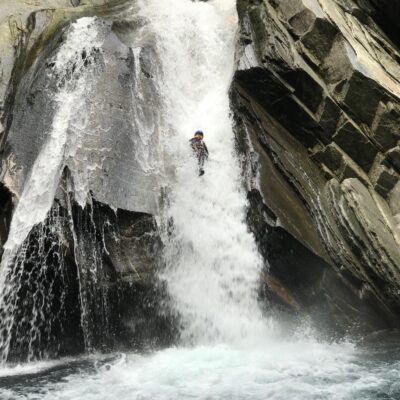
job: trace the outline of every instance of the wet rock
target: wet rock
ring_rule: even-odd
[[[120,209],[114,210],[107,205],[94,200],[83,209],[77,204],[73,202],[71,211],[74,223],[65,234],[71,241],[69,247],[74,250],[75,267],[80,273],[80,296],[86,296],[89,309],[85,310],[80,306],[80,313],[86,311],[87,331],[83,331],[84,339],[89,340],[92,347],[113,349],[128,348],[158,347],[172,343],[176,333],[173,319],[160,306],[167,296],[164,288],[158,283],[156,273],[160,265],[162,245],[158,228],[153,215],[138,213]],[[91,276],[85,277],[85,270],[89,270]]]
[[[379,83],[369,78],[356,70],[347,82],[345,88],[342,93],[343,97],[343,102],[348,112],[360,121],[369,125],[371,124],[378,110],[379,102],[383,99],[385,99],[385,95]]]
[[[400,146],[398,146],[390,150],[386,153],[387,161],[390,164],[395,168],[398,174],[400,174]]]
[[[43,2],[35,2],[24,0],[3,0],[0,5],[0,120],[7,128],[10,124],[12,112],[12,107],[16,91],[22,78],[28,69],[37,62],[38,58],[45,52],[50,41],[69,23],[82,16],[105,15],[112,15],[115,10],[121,8],[125,2],[120,0],[103,0],[86,2],[81,5],[79,0],[47,0]],[[0,138],[0,151],[3,147],[5,139],[4,134]]]
[[[331,266],[303,245],[284,229],[271,222],[273,213],[266,205],[260,193],[253,189],[248,195],[249,202],[248,223],[254,234],[262,255],[268,263],[268,270],[264,273],[265,291],[265,296],[272,308],[277,306],[282,311],[297,317],[312,316],[315,326],[330,335],[347,334],[347,329],[353,328],[353,332],[372,331],[377,327],[382,328],[388,325],[390,317],[386,315],[381,315],[377,306],[372,300],[367,308],[364,300],[360,298],[358,291],[344,280],[339,272],[332,270]],[[353,278],[352,285],[362,287],[362,282]],[[265,213],[270,216],[265,219]]]
[[[158,101],[155,86],[157,71],[156,55],[151,47],[131,49],[112,31],[112,21],[97,19],[92,28],[99,31],[102,44],[100,48],[92,49],[92,54],[81,54],[85,60],[83,68],[95,73],[97,79],[80,82],[93,95],[85,99],[79,98],[79,112],[83,125],[68,126],[70,140],[66,162],[80,189],[80,203],[84,203],[86,194],[92,191],[97,199],[113,207],[140,212],[157,213],[159,176],[155,165],[158,161],[158,125],[159,113],[156,105]],[[53,129],[53,121],[59,106],[54,97],[60,90],[59,76],[54,71],[52,60],[61,42],[65,40],[66,30],[61,30],[52,38],[35,64],[31,66],[21,79],[13,97],[7,129],[3,138],[4,168],[2,172],[3,180],[14,193],[19,194],[37,156]],[[150,132],[149,137],[143,140],[141,131]],[[132,111],[131,103],[138,104]]]
[[[386,103],[388,104],[381,103],[380,108],[376,114],[372,126],[372,136],[375,141],[381,146],[383,150],[389,149],[395,146],[400,139],[400,133],[399,129],[400,121],[400,108],[396,107],[393,102]]]
[[[160,116],[155,83],[159,72],[157,58],[152,41],[138,37],[137,32],[144,27],[145,21],[126,20],[126,7],[133,11],[136,3],[118,0],[104,0],[85,2],[65,0],[49,0],[39,5],[22,1],[5,1],[0,6],[0,39],[0,79],[1,131],[0,143],[1,167],[0,200],[2,207],[0,230],[0,246],[6,240],[14,204],[20,195],[36,159],[52,132],[55,115],[69,111],[60,107],[60,102],[55,100],[65,86],[85,75],[95,79],[79,80],[91,95],[74,97],[74,120],[66,128],[65,158],[60,167],[64,172],[47,219],[32,229],[18,265],[22,278],[19,298],[31,298],[32,293],[42,289],[47,308],[38,322],[38,331],[43,333],[40,340],[32,344],[35,354],[30,354],[29,329],[24,322],[34,318],[37,307],[34,302],[18,307],[11,359],[41,358],[45,355],[65,355],[86,350],[160,346],[173,341],[175,323],[170,316],[159,314],[160,304],[165,298],[165,290],[157,281],[154,271],[159,266],[161,242],[156,221],[160,190],[159,165],[155,168],[154,161],[159,161],[158,124]],[[66,63],[63,79],[55,68],[54,57],[66,39],[70,24],[81,16],[96,16],[92,28],[98,32],[98,44],[75,55],[80,63]],[[40,265],[45,265],[52,278],[45,276]],[[143,131],[150,132],[144,139]],[[44,253],[42,245],[50,251]],[[54,293],[50,290],[54,280]]]
[[[252,2],[239,0],[240,39],[237,44],[237,69],[231,89],[231,100],[239,149],[244,155],[243,168],[247,189],[259,191],[263,203],[277,218],[280,236],[290,235],[281,240],[279,253],[287,255],[286,263],[276,264],[269,273],[273,279],[269,289],[280,293],[271,296],[279,303],[291,308],[289,299],[294,299],[301,312],[307,309],[328,325],[342,332],[347,329],[374,330],[374,326],[399,326],[399,301],[397,293],[400,289],[397,269],[400,243],[398,208],[395,201],[399,199],[399,133],[400,81],[399,52],[392,34],[395,30],[392,20],[374,1],[325,0],[321,1],[295,0]],[[267,248],[276,224],[251,201],[250,205],[265,223],[250,217],[249,224],[256,235],[260,248]],[[289,255],[297,242],[305,247],[300,251],[303,257],[307,248],[310,265],[314,265],[314,283],[307,278],[307,266],[298,267],[305,273],[291,283],[289,278],[296,268],[290,259],[300,259],[299,255]],[[263,252],[266,262],[271,265],[271,253]],[[251,163],[257,153],[257,166]]]
[[[358,128],[352,121],[348,120],[343,122],[333,137],[333,141],[339,146],[364,170],[368,172],[371,167],[376,155],[378,151],[377,149],[370,141]]]
[[[12,292],[16,299],[32,299],[16,309],[12,331],[11,350],[8,360],[25,360],[29,357],[42,358],[45,354],[53,357],[79,353],[85,351],[127,349],[164,346],[171,343],[176,335],[174,319],[159,307],[166,297],[165,289],[157,282],[156,271],[159,266],[162,247],[158,227],[152,215],[111,208],[93,198],[82,208],[74,199],[73,183],[69,170],[65,171],[56,199],[45,221],[34,227],[25,242],[25,252],[20,253],[16,267],[20,278],[17,291]],[[31,293],[37,293],[46,305],[39,312]],[[31,335],[35,332],[42,332],[36,341],[31,343]],[[26,325],[26,321],[33,321],[32,325]]]
[[[10,225],[13,207],[12,196],[11,192],[2,184],[0,184],[0,202],[1,206],[0,219],[0,254],[3,250],[3,246],[7,240],[9,227]]]

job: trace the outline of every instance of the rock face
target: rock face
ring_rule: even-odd
[[[20,55],[13,55],[18,58],[9,62],[15,67],[10,77],[3,71],[3,84],[8,87],[2,123],[5,128],[0,149],[3,154],[2,179],[16,196],[20,194],[26,177],[43,145],[50,134],[57,107],[54,97],[59,90],[59,77],[52,72],[53,65],[51,61],[65,37],[63,27],[78,17],[89,15],[98,15],[107,18],[96,23],[102,43],[95,61],[96,80],[87,84],[85,89],[93,95],[88,99],[78,99],[81,125],[69,127],[74,137],[68,144],[69,168],[75,176],[76,185],[84,186],[83,191],[91,190],[98,200],[115,207],[151,213],[156,212],[158,199],[154,194],[157,183],[157,173],[154,166],[160,158],[158,151],[157,96],[155,92],[156,70],[156,56],[150,47],[142,43],[136,47],[133,40],[126,40],[126,36],[133,36],[137,28],[141,26],[140,21],[125,21],[124,16],[124,1],[111,1],[102,6],[85,5],[75,8],[61,8],[64,3],[48,12],[55,13],[40,25],[41,16],[34,12],[29,15],[34,30],[41,30],[26,37],[19,37],[21,43]],[[29,52],[31,45],[36,49],[34,55]],[[47,118],[38,118],[37,115],[44,112]],[[110,146],[118,157],[114,157],[109,151]],[[84,176],[84,182],[77,182],[79,176]],[[141,131],[152,132],[146,137]],[[23,10],[29,9],[26,5],[20,4]],[[84,192],[80,201],[84,203]],[[25,64],[18,65],[19,60]],[[149,107],[149,103],[156,106]]]
[[[158,142],[159,113],[157,87],[158,64],[150,33],[143,37],[137,33],[146,23],[135,17],[135,2],[120,0],[97,0],[85,1],[51,0],[40,2],[7,0],[0,5],[0,181],[1,220],[0,229],[0,250],[7,240],[12,213],[31,176],[33,166],[46,145],[60,127],[60,116],[73,112],[73,116],[64,127],[66,138],[60,170],[60,180],[48,218],[33,227],[17,257],[15,270],[21,279],[18,289],[13,292],[13,301],[17,304],[8,359],[24,359],[114,346],[157,345],[168,343],[175,333],[168,317],[159,313],[159,304],[165,295],[154,276],[155,267],[160,264],[161,241],[157,222],[162,170],[162,159]],[[80,17],[95,17],[92,24],[97,33],[96,44],[90,51],[73,55],[79,62],[65,61],[65,70],[61,75],[55,66],[58,53],[67,41],[71,24]],[[78,90],[66,90],[74,78],[86,95],[81,97]],[[39,314],[35,311],[41,298],[46,299],[47,308]],[[50,190],[51,182],[41,190]]]
[[[399,197],[400,81],[398,26],[389,10],[398,9],[400,3],[394,0],[386,9],[381,2],[336,0],[278,0],[250,1],[238,0],[240,31],[237,47],[237,67],[231,93],[239,149],[243,155],[243,167],[250,197],[249,221],[264,255],[270,266],[269,273],[306,310],[321,314],[336,328],[362,327],[364,331],[399,325],[400,253]]]
[[[164,293],[154,277],[154,269],[158,265],[162,247],[156,222],[152,215],[111,208],[91,197],[83,210],[75,201],[71,173],[66,168],[55,202],[45,221],[34,227],[26,241],[26,246],[17,259],[15,267],[19,277],[18,290],[12,293],[17,303],[21,302],[25,305],[15,309],[8,360],[31,359],[72,354],[86,350],[154,347],[169,344],[173,339],[175,334],[173,322],[168,316],[159,314],[159,303],[164,299]],[[44,302],[39,314],[37,311],[37,302]]]
[[[66,136],[52,205],[45,220],[33,226],[14,264],[19,288],[13,292],[15,309],[9,358],[32,358],[104,347],[167,344],[176,335],[172,319],[157,312],[165,294],[153,275],[159,262],[162,245],[157,221],[164,165],[158,133],[161,119],[157,93],[158,61],[151,33],[145,30],[146,22],[135,16],[135,0],[2,0],[0,10],[0,251],[7,240],[12,214],[29,181],[34,164],[53,135],[62,114],[74,113],[65,127]],[[232,84],[231,99],[249,203],[248,221],[267,265],[263,277],[268,301],[298,315],[310,315],[334,333],[365,332],[400,325],[400,178],[400,89],[398,0],[238,0],[240,31],[237,48],[237,69]],[[66,42],[71,23],[83,16],[95,17],[92,28],[99,34],[95,45],[74,55],[79,62],[67,63],[63,75],[55,66],[55,58]],[[66,104],[57,100],[72,77],[82,86]],[[43,299],[47,306],[36,312]],[[50,190],[51,181],[42,191]]]

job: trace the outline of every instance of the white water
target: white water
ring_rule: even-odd
[[[63,44],[54,59],[54,67],[52,72],[57,80],[60,91],[54,95],[55,113],[50,131],[42,148],[24,184],[24,188],[17,205],[12,218],[8,239],[5,245],[0,267],[0,308],[2,312],[0,343],[0,362],[7,359],[14,317],[18,279],[14,274],[13,270],[16,258],[25,240],[34,226],[44,221],[53,203],[64,164],[65,148],[70,134],[69,130],[71,123],[82,106],[82,100],[85,92],[87,76],[84,71],[84,64],[87,59],[83,59],[81,52],[85,51],[89,56],[93,49],[101,44],[98,35],[93,18],[82,18],[72,25]]]
[[[212,399],[225,400],[372,400],[385,399],[398,400],[400,393],[398,362],[371,361],[357,357],[351,345],[328,345],[302,339],[302,342],[270,342],[268,348],[243,351],[226,345],[208,346],[198,346],[194,348],[172,348],[147,355],[136,354],[112,356],[112,362],[100,357],[98,361],[76,360],[76,366],[64,359],[65,367],[61,364],[38,363],[34,366],[18,367],[5,371],[0,369],[0,398],[10,400],[107,400],[111,399],[130,400],[166,400],[193,399],[208,400]],[[14,385],[1,380],[4,372],[13,377]]]
[[[276,337],[274,325],[263,316],[256,301],[261,262],[252,237],[247,231],[245,223],[245,197],[239,181],[240,172],[235,158],[227,92],[233,68],[233,45],[236,26],[234,0],[217,0],[207,3],[196,3],[186,0],[143,0],[141,14],[149,19],[148,32],[154,32],[165,78],[159,83],[169,125],[164,129],[166,159],[176,165],[176,172],[173,178],[167,217],[173,217],[174,230],[166,249],[167,265],[160,278],[166,281],[171,297],[171,305],[182,318],[182,342],[178,347],[142,355],[133,354],[90,372],[79,368],[61,379],[41,377],[34,383],[22,382],[14,388],[0,388],[0,397],[8,399],[52,399],[97,400],[110,398],[152,400],[199,399],[294,399],[298,400],[347,399],[375,399],[376,393],[398,393],[395,383],[399,376],[398,369],[387,366],[377,367],[363,366],[353,345],[320,343],[304,334],[293,337]],[[196,164],[188,149],[188,139],[196,129],[203,129],[212,156],[206,167],[206,176],[196,177]],[[43,365],[37,364],[37,372],[41,372]]]
[[[44,220],[53,203],[55,192],[58,186],[64,159],[64,151],[68,136],[68,129],[82,105],[82,98],[85,92],[85,75],[82,70],[85,61],[81,55],[84,50],[90,53],[93,48],[100,45],[93,18],[82,18],[72,25],[65,42],[61,47],[54,61],[55,65],[53,73],[59,76],[61,91],[55,95],[56,111],[51,129],[46,142],[37,158],[25,183],[24,188],[13,216],[8,240],[4,247],[9,253],[14,253],[26,238],[33,226]],[[75,64],[75,72],[70,70]],[[2,266],[7,261],[5,256]]]
[[[241,187],[239,166],[234,154],[234,138],[230,116],[228,90],[234,68],[234,40],[237,24],[234,0],[215,1],[209,3],[195,3],[185,0],[155,1],[142,1],[141,14],[150,21],[147,27],[154,35],[163,74],[160,90],[166,113],[165,149],[169,161],[176,165],[175,175],[170,184],[170,204],[166,214],[173,221],[174,233],[168,241],[165,252],[167,265],[162,277],[167,283],[172,300],[172,306],[182,319],[182,340],[194,344],[216,342],[248,342],[267,334],[267,327],[257,303],[257,296],[262,264],[252,236],[248,233],[245,221],[245,194]],[[198,128],[205,132],[205,139],[210,151],[210,159],[205,168],[207,173],[199,179],[197,169],[187,142]]]

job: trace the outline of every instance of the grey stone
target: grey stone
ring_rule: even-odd
[[[302,43],[306,48],[319,62],[323,62],[330,52],[334,42],[338,33],[338,29],[332,24],[326,20],[321,18],[317,18],[314,23],[312,27],[301,39]]]
[[[386,198],[391,190],[393,189],[396,184],[400,179],[399,175],[391,168],[387,167],[381,163],[377,163],[377,164],[370,173],[371,181],[374,186],[375,190],[382,196]]]
[[[386,103],[388,104],[381,103],[378,111],[372,124],[371,130],[373,139],[381,146],[383,150],[387,150],[393,148],[397,143],[400,139],[400,106],[395,106],[392,102]]]
[[[300,12],[289,19],[289,24],[291,28],[290,32],[296,36],[296,37],[300,38],[311,29],[315,21],[316,17],[314,13],[311,10],[305,9]]]
[[[334,142],[338,144],[355,162],[359,164],[364,171],[368,172],[372,165],[378,150],[351,120],[347,120],[339,128],[335,135],[333,137]]]
[[[130,48],[120,41],[111,29],[111,24],[99,21],[99,29],[105,37],[101,50],[96,56],[96,79],[87,83],[87,90],[92,94],[82,101],[82,109],[85,113],[85,125],[83,129],[73,127],[73,131],[69,135],[74,138],[68,146],[70,154],[66,162],[76,180],[85,179],[80,184],[88,194],[90,190],[98,200],[113,207],[139,212],[156,213],[158,209],[159,188],[157,171],[149,174],[145,169],[152,169],[157,161],[158,125],[159,114],[155,89],[155,78],[157,71],[156,55],[151,47],[141,49],[139,56],[135,58]],[[19,86],[13,106],[14,115],[5,146],[7,157],[17,164],[19,168],[7,171],[8,181],[12,181],[13,191],[21,193],[23,183],[52,128],[52,121],[58,106],[52,99],[58,88],[57,76],[51,75],[51,64],[46,61],[50,59],[56,49],[49,45],[43,59],[26,74]],[[135,93],[135,85],[140,85],[141,94]],[[140,135],[147,136],[145,146]],[[132,111],[131,103],[136,102],[136,108]],[[59,43],[57,37],[52,45]]]
[[[348,82],[344,96],[343,101],[348,110],[354,117],[367,124],[371,125],[378,108],[380,101],[385,97],[383,89],[380,87],[379,83],[367,77],[360,72],[355,70]]]
[[[323,135],[322,139],[326,144],[330,143],[338,125],[340,118],[341,114],[341,110],[339,106],[329,97],[326,97],[321,105],[321,114],[319,118],[319,124],[323,129]]]
[[[254,232],[267,263],[273,265],[266,288],[269,300],[298,313],[311,312],[307,305],[313,304],[312,316],[329,314],[326,324],[336,321],[334,331],[342,329],[369,331],[375,327],[400,327],[398,312],[400,305],[400,261],[399,186],[398,111],[400,104],[398,50],[379,27],[383,27],[393,41],[396,29],[386,11],[379,10],[379,2],[374,0],[326,0],[322,1],[288,0],[243,1],[238,0],[240,27],[251,39],[251,45],[257,55],[258,64],[242,63],[235,75],[231,91],[231,99],[240,149],[243,153],[246,187],[260,191],[262,200],[256,196],[252,197],[249,225]],[[281,265],[273,256],[289,253],[295,246],[287,233],[327,262],[326,268],[319,264],[314,271],[318,289],[307,279],[307,266],[301,266],[304,277],[298,276],[295,285],[290,279],[293,270],[289,256]],[[275,226],[262,217],[262,207],[256,202],[256,197],[278,216],[283,232],[274,231]],[[258,153],[259,175],[251,177],[250,156],[245,150],[248,140],[252,151]],[[320,293],[324,300],[304,299],[303,284],[314,293]],[[243,52],[244,41],[237,43],[238,59]],[[387,18],[388,26],[384,26],[381,18]],[[347,287],[347,293],[336,279]],[[300,211],[304,215],[303,222],[299,216]]]
[[[332,85],[339,84],[342,88],[351,75],[354,67],[349,59],[347,52],[347,47],[348,45],[344,39],[338,36],[332,45],[329,55],[325,58],[321,64],[319,69],[321,74],[323,78],[328,84]]]
[[[391,164],[396,170],[399,175],[400,173],[400,146],[398,146],[390,150],[386,153],[386,158],[389,164]]]
[[[311,158],[318,162],[322,163],[329,168],[332,172],[339,170],[343,165],[343,156],[334,144],[330,144],[322,149],[322,150],[315,153]]]

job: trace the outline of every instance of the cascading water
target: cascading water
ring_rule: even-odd
[[[141,29],[138,41],[149,40],[153,42],[161,61],[160,69],[162,73],[158,83],[162,111],[164,151],[166,162],[174,167],[165,169],[170,188],[164,209],[166,230],[165,235],[165,266],[159,277],[166,282],[171,299],[169,305],[181,318],[181,340],[178,346],[143,355],[135,354],[82,359],[62,365],[39,363],[0,371],[0,396],[10,399],[75,399],[96,400],[113,398],[150,400],[195,399],[288,399],[305,400],[330,399],[343,400],[358,399],[399,398],[398,374],[399,364],[395,357],[378,356],[367,360],[348,343],[334,344],[321,343],[303,333],[287,337],[274,335],[274,324],[263,315],[257,301],[261,262],[252,237],[247,231],[244,220],[246,204],[239,177],[240,173],[234,153],[234,141],[229,113],[228,88],[233,66],[233,46],[236,27],[235,0],[217,0],[206,2],[194,2],[186,0],[140,0],[140,14],[147,22]],[[197,177],[196,163],[188,147],[188,140],[196,129],[203,129],[211,155],[206,167],[206,176]],[[136,58],[140,56],[140,43],[132,43]],[[17,378],[19,374],[31,374],[37,372],[37,376]],[[146,163],[145,153],[141,162]]]
[[[95,49],[101,44],[98,33],[94,26],[94,20],[90,18],[83,18],[78,21],[70,28],[65,42],[61,47],[54,59],[51,73],[57,79],[59,91],[55,96],[56,111],[51,129],[45,143],[32,168],[24,184],[24,188],[13,216],[8,239],[5,245],[0,268],[0,361],[7,360],[11,340],[18,330],[18,324],[27,324],[22,317],[22,321],[16,321],[16,316],[24,299],[19,298],[22,282],[21,277],[24,273],[27,263],[25,259],[30,232],[35,225],[43,223],[53,204],[55,193],[59,184],[64,164],[65,148],[71,133],[71,121],[82,105],[81,101],[86,89],[86,76],[85,68],[89,63]],[[34,336],[32,340],[40,343],[41,339],[36,336],[40,328],[36,323],[46,324],[45,318],[34,318],[27,325],[32,325],[23,333],[28,336]],[[38,302],[34,301],[33,314],[40,314],[48,301],[45,292],[32,294],[28,290],[27,295],[40,296],[45,298]],[[29,343],[29,359],[36,355]],[[37,268],[44,268],[39,258]],[[58,269],[62,269],[62,263],[57,261]],[[39,237],[36,241],[45,240]]]
[[[165,258],[167,266],[161,278],[166,281],[172,300],[172,306],[182,319],[182,340],[194,343],[249,340],[266,334],[266,326],[257,303],[257,296],[262,264],[252,237],[248,232],[245,222],[245,195],[241,187],[239,167],[234,152],[234,138],[229,111],[228,91],[234,65],[234,36],[236,32],[235,1],[216,2],[212,5],[199,6],[186,1],[171,1],[160,4],[154,1],[146,1],[142,6],[142,14],[149,22],[147,27],[154,35],[163,75],[160,85],[160,93],[165,109],[167,129],[164,134],[166,153],[176,166],[176,172],[170,187],[171,196],[165,217],[174,227],[166,236]],[[206,175],[199,179],[194,160],[189,150],[188,140],[198,128],[204,130],[206,141],[211,152],[210,160],[206,166]]]

